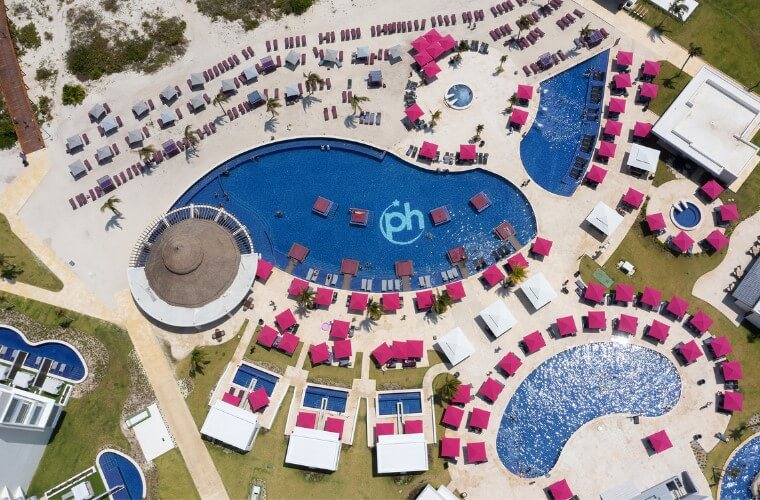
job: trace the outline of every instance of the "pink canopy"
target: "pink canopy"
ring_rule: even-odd
[[[643,67],[643,74],[649,76],[657,76],[660,71],[660,61],[645,60]]]
[[[648,440],[652,448],[655,453],[659,453],[664,451],[672,447],[672,444],[665,430],[661,430],[647,437],[647,441]]]
[[[347,359],[351,357],[352,353],[352,348],[351,339],[345,340],[337,340],[333,342],[333,349],[332,349],[334,357],[337,360]]]
[[[379,365],[384,365],[393,358],[393,352],[390,346],[386,343],[382,343],[371,352],[372,356]]]
[[[405,109],[405,113],[407,117],[411,122],[415,122],[423,116],[424,112],[419,105],[416,103]]]
[[[680,319],[686,314],[688,307],[689,303],[685,300],[679,296],[673,295],[667,305],[666,310],[668,312]]]
[[[295,316],[293,314],[292,310],[287,309],[275,316],[275,321],[280,329],[281,331],[289,329],[297,323]]]
[[[440,456],[444,458],[455,458],[459,456],[460,450],[460,438],[456,437],[443,437],[440,441]]]
[[[716,251],[720,251],[728,245],[729,240],[720,230],[716,229],[709,234],[706,238],[707,243]]]
[[[498,366],[500,368],[509,376],[513,376],[522,364],[522,362],[518,356],[512,352],[509,352],[499,361]]]
[[[646,138],[650,133],[653,125],[649,123],[637,121],[634,126],[633,133],[634,137],[642,138]]]
[[[424,310],[428,309],[432,306],[433,302],[433,294],[431,290],[425,290],[416,292],[416,302],[418,310]]]
[[[352,292],[349,303],[349,310],[359,311],[363,311],[367,308],[368,300],[368,294],[364,293],[356,292]]]
[[[737,381],[743,379],[743,371],[740,362],[736,361],[725,361],[721,366],[723,377],[725,381]]]
[[[608,119],[605,124],[603,131],[604,135],[620,136],[622,132],[622,122]]]
[[[424,432],[423,421],[421,420],[405,420],[403,424],[403,430],[404,434],[419,434]]]
[[[288,289],[288,294],[293,296],[298,295],[304,290],[309,288],[308,282],[298,278],[294,278],[291,283]]]
[[[505,277],[504,273],[500,270],[496,264],[493,264],[486,269],[482,274],[483,278],[489,286],[493,286],[498,283],[502,281]]]
[[[449,260],[452,264],[456,264],[463,261],[467,258],[465,250],[463,246],[460,246],[449,249],[447,252],[447,256]]]
[[[725,204],[720,206],[719,210],[721,222],[729,222],[734,221],[739,219],[739,214],[738,210],[737,205],[733,204]]]
[[[375,424],[375,435],[376,441],[380,436],[387,435],[395,435],[395,427],[393,422],[383,422]]]
[[[457,406],[450,405],[446,407],[442,416],[441,423],[447,426],[454,428],[459,428],[465,413],[463,409],[462,409]]]
[[[656,213],[650,214],[646,216],[646,220],[649,228],[652,232],[663,230],[666,226],[663,214],[658,212]]]
[[[608,108],[610,112],[615,113],[624,113],[626,108],[626,103],[625,99],[619,98],[610,98]]]
[[[598,283],[594,282],[590,282],[587,287],[584,293],[584,299],[597,303],[603,302],[606,292],[605,287]]]
[[[289,333],[284,333],[277,347],[279,349],[290,355],[292,355],[295,351],[301,339],[297,336]]]
[[[688,365],[700,358],[703,354],[702,350],[700,349],[695,340],[692,340],[687,343],[681,345],[679,349],[680,352]]]
[[[507,263],[513,270],[517,266],[524,267],[522,268],[528,267],[528,260],[520,253],[516,253],[507,259]]]
[[[439,43],[445,52],[452,49],[456,47],[457,43],[451,34],[447,34],[439,40]]]
[[[653,338],[661,342],[665,342],[669,334],[669,330],[670,326],[655,319],[654,318],[652,324],[646,332],[646,336]]]
[[[639,208],[643,202],[644,198],[644,194],[633,188],[631,186],[623,197],[623,201],[629,205],[635,208]]]
[[[682,253],[687,253],[694,243],[694,240],[685,232],[682,229],[672,240],[673,245]]]
[[[426,79],[430,79],[434,77],[439,73],[440,73],[441,69],[436,62],[432,61],[425,65],[422,69]]]
[[[471,391],[472,387],[471,384],[460,384],[455,394],[451,399],[451,403],[456,404],[461,404],[463,405],[469,403],[471,398]]]
[[[446,285],[446,291],[450,297],[454,300],[460,300],[466,296],[466,293],[463,286],[463,282],[460,280]]]
[[[412,41],[411,45],[416,51],[420,52],[425,51],[430,44],[430,41],[423,36],[419,36],[419,37]]]
[[[605,311],[589,311],[587,314],[587,327],[591,329],[602,329],[606,328],[606,315]]]
[[[259,388],[250,393],[247,398],[252,411],[256,412],[257,411],[265,407],[269,404],[269,398],[264,388]]]
[[[470,413],[469,420],[469,427],[484,430],[488,428],[491,413],[489,411],[478,408],[473,408]]]
[[[523,342],[529,354],[536,352],[546,346],[545,341],[539,331],[534,331],[523,338]]]
[[[479,393],[485,398],[491,402],[495,402],[500,394],[504,388],[504,385],[489,376],[483,383],[479,389]]]
[[[566,480],[562,479],[561,481],[558,481],[549,486],[548,489],[550,493],[553,500],[571,500],[574,496]]]
[[[622,66],[629,66],[633,64],[633,59],[634,55],[633,52],[619,50],[616,56],[616,61],[617,65]]]
[[[273,270],[274,265],[263,259],[259,259],[257,263],[256,277],[262,281],[267,281],[271,275]]]
[[[733,352],[732,346],[729,340],[726,336],[720,336],[722,337],[717,337],[712,340],[709,345],[715,356],[719,358],[727,355]]]
[[[625,314],[621,314],[618,323],[617,330],[631,335],[635,335],[637,331],[638,323],[638,319],[636,316]]]
[[[348,338],[350,327],[350,323],[346,321],[340,320],[333,320],[330,329],[330,337],[334,338],[343,339]]]
[[[426,64],[430,63],[433,59],[431,55],[426,51],[428,50],[423,50],[413,55],[413,58],[417,63],[420,67],[424,67]]]
[[[278,332],[273,328],[268,325],[264,325],[261,330],[258,336],[257,341],[260,345],[271,348],[278,335]]]
[[[344,419],[332,417],[328,417],[325,421],[324,426],[324,430],[328,432],[333,432],[338,434],[341,440],[345,421]]]
[[[485,442],[471,442],[466,444],[465,452],[466,454],[466,459],[468,463],[478,463],[487,462],[487,455],[486,451]]]
[[[399,294],[394,292],[395,293],[389,293],[383,294],[381,300],[383,307],[384,311],[395,311],[401,308],[400,298]]]
[[[459,151],[459,155],[461,160],[466,161],[474,161],[476,158],[476,144],[460,144]]]
[[[533,97],[534,88],[530,85],[519,84],[516,92],[518,99],[529,100]]]
[[[417,340],[413,339],[406,341],[406,350],[408,358],[417,359],[422,359],[424,352],[424,344],[423,340]]]
[[[700,189],[710,200],[715,200],[724,190],[723,186],[721,186],[716,180],[712,179],[701,186]]]
[[[725,391],[723,395],[722,406],[721,404],[722,409],[732,412],[737,411],[739,412],[743,410],[743,394],[739,392],[731,391]]]
[[[526,123],[528,116],[528,112],[524,110],[515,108],[512,112],[510,118],[510,123],[517,125],[523,125]]]
[[[326,342],[310,346],[309,351],[310,358],[313,365],[321,364],[329,360],[329,348]]]
[[[597,165],[592,165],[586,175],[586,179],[591,181],[597,184],[601,184],[604,180],[607,174],[607,170]]]
[[[296,423],[296,427],[312,429],[316,428],[317,414],[312,412],[299,412],[297,416]]]
[[[618,283],[615,288],[615,300],[618,302],[632,302],[634,299],[634,290],[633,286],[628,284]]]
[[[689,324],[696,329],[699,333],[705,333],[710,327],[714,323],[711,317],[702,311],[700,310],[690,319]]]
[[[599,156],[607,158],[614,158],[616,154],[616,144],[608,141],[600,141],[598,152]]]
[[[433,60],[437,59],[441,55],[445,52],[443,45],[439,42],[432,42],[426,50]]]
[[[552,241],[541,237],[537,237],[532,245],[531,252],[543,256],[548,256],[551,250],[553,243]]]
[[[319,287],[316,292],[314,302],[317,305],[324,306],[328,306],[332,303],[333,293],[331,289],[323,287]]]
[[[430,30],[423,35],[428,41],[432,43],[435,42],[440,41],[443,37],[435,28],[431,28]]]
[[[407,349],[407,345],[406,341],[398,341],[394,340],[391,345],[391,350],[393,353],[393,358],[397,360],[406,360],[409,356]]]
[[[577,327],[574,320],[573,316],[564,316],[566,317],[561,317],[556,320],[557,327],[559,335],[562,337],[575,334],[577,333]]]
[[[641,296],[641,302],[651,308],[659,308],[662,298],[662,292],[656,289],[646,286]]]
[[[419,151],[419,156],[430,159],[435,159],[438,149],[438,145],[427,141],[423,141]]]
[[[641,97],[652,99],[657,97],[659,89],[659,86],[656,84],[646,82],[641,85],[640,93]]]
[[[224,393],[222,397],[222,401],[233,406],[239,407],[239,406],[241,402],[241,397],[237,396],[234,394],[228,393]]]
[[[621,73],[614,76],[614,84],[617,89],[622,89],[631,87],[631,78],[629,73]]]

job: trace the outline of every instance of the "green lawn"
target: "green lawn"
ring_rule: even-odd
[[[15,264],[24,271],[17,277],[17,281],[38,287],[53,291],[60,291],[63,287],[62,283],[29,249],[11,230],[7,218],[2,214],[0,214],[0,252],[10,263]]]
[[[648,109],[660,116],[664,113],[686,85],[691,81],[692,76],[684,72],[680,72],[679,68],[667,61],[662,60],[660,73],[653,81],[660,86],[657,97],[650,102]]]
[[[167,500],[178,499],[188,500],[200,498],[195,488],[191,477],[180,452],[178,448],[174,449],[155,459],[154,463],[157,469],[159,481],[158,498]]]
[[[667,164],[660,160],[657,167],[653,181],[653,186],[657,187],[670,181],[676,179],[674,172]]]
[[[760,79],[760,60],[757,56],[757,48],[760,43],[760,32],[757,28],[760,24],[760,11],[755,0],[703,0],[687,21],[683,23],[666,14],[651,3],[647,4],[648,12],[644,20],[649,26],[655,26],[664,20],[664,36],[673,40],[685,48],[690,42],[703,48],[703,59],[747,86],[756,85]],[[680,66],[684,61],[672,61]]]
[[[423,368],[414,368],[383,370],[378,369],[373,361],[370,367],[369,377],[377,381],[377,390],[394,389],[408,389],[421,388],[425,374],[430,367],[442,362],[442,359],[438,351],[432,349],[427,351],[430,366]]]
[[[331,365],[320,365],[313,367],[308,367],[308,374],[307,381],[320,384],[348,388],[352,388],[353,380],[361,378],[362,360],[362,353],[360,352],[355,354],[355,360],[353,366],[349,367],[342,367]],[[307,365],[311,364],[307,359]]]

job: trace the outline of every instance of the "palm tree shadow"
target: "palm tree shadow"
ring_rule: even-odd
[[[440,315],[436,314],[431,311],[427,312],[429,313],[426,313],[424,318],[426,322],[431,323],[429,324],[435,325],[438,323]]]
[[[356,116],[352,114],[349,114],[344,120],[344,125],[348,128],[355,128],[357,127],[356,120]]]
[[[369,332],[371,332],[375,323],[376,322],[372,321],[369,317],[364,317],[359,323],[359,328],[364,331]]]
[[[672,31],[667,29],[663,26],[654,26],[647,32],[647,36],[651,42],[663,42],[663,35],[666,33]]]
[[[276,132],[278,121],[277,117],[272,117],[265,121],[264,127],[264,131],[272,133]]]
[[[107,222],[105,226],[105,230],[108,231],[112,229],[122,229],[121,225],[120,220],[124,218],[122,214],[113,214]]]
[[[679,75],[674,75],[674,76],[662,79],[662,85],[666,88],[670,89],[674,89],[675,88],[675,84],[679,77]]]
[[[315,103],[318,102],[322,102],[322,100],[317,97],[313,95],[305,95],[301,100],[303,109],[305,111]]]
[[[511,287],[500,285],[496,291],[497,295],[503,298],[504,298],[508,297],[511,293],[512,291]]]

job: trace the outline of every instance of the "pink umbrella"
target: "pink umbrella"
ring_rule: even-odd
[[[464,410],[456,406],[448,405],[444,411],[441,421],[441,423],[450,427],[455,428],[459,428],[460,425],[464,416]]]
[[[294,353],[300,341],[299,337],[295,335],[288,333],[284,333],[282,336],[277,348],[278,349],[290,355]]]
[[[606,328],[606,315],[605,311],[589,311],[587,314],[587,327],[590,329],[595,329],[600,330]]]
[[[681,345],[679,349],[680,353],[683,357],[687,364],[689,364],[695,361],[700,358],[703,354],[702,350],[701,350],[694,339],[689,342]]]
[[[517,90],[517,98],[524,100],[529,100],[532,98],[534,89],[533,90],[533,86],[527,85],[519,84]]]
[[[720,218],[721,222],[731,222],[739,219],[739,210],[734,203],[726,205],[720,205]]]
[[[623,201],[634,208],[639,208],[643,202],[644,198],[644,194],[637,190],[631,187],[622,198]]]
[[[522,253],[516,253],[507,259],[507,263],[513,270],[515,266],[519,266],[525,268],[529,266],[528,260],[524,257]]]
[[[374,358],[378,365],[382,366],[392,359],[393,353],[390,346],[388,346],[386,342],[377,347],[371,352],[371,356]]]
[[[482,277],[489,286],[493,286],[498,283],[502,281],[505,277],[504,273],[500,270],[496,264],[494,264],[489,267],[483,272]]]
[[[716,180],[712,179],[701,186],[700,189],[710,200],[715,200],[724,190],[723,186],[721,186]]]
[[[729,239],[721,232],[717,229],[714,229],[706,238],[707,243],[716,251],[720,251],[728,245]]]
[[[257,339],[257,343],[265,347],[272,347],[279,333],[273,328],[267,325],[264,325],[261,330]]]
[[[659,231],[665,229],[666,226],[663,214],[658,212],[653,214],[647,215],[646,220],[650,231],[654,232]]]
[[[719,358],[727,355],[733,352],[732,346],[729,340],[726,336],[720,336],[722,337],[717,337],[712,340],[709,345],[715,357]]]
[[[743,371],[740,362],[734,361],[725,361],[721,366],[723,377],[725,381],[737,381],[743,379]]]
[[[438,151],[438,145],[424,140],[420,148],[419,155],[424,158],[433,159],[435,158]]]
[[[339,435],[339,439],[342,439],[342,436],[345,420],[343,419],[333,417],[329,417],[325,420],[324,427],[324,431],[336,433]]]
[[[509,352],[499,361],[498,366],[500,368],[509,376],[514,375],[519,367],[523,364],[519,357],[513,353]]]
[[[398,293],[387,293],[383,294],[381,300],[384,311],[395,311],[401,309],[400,297]]]
[[[737,411],[739,412],[743,410],[743,394],[738,392],[732,391],[725,391],[723,395],[722,405],[722,409],[730,412]]]
[[[431,290],[425,290],[416,292],[416,304],[418,310],[424,310],[428,309],[432,306],[433,302],[433,294]]]
[[[444,35],[439,41],[439,43],[444,50],[445,51],[453,49],[457,44],[456,40],[449,34]]]
[[[432,43],[435,42],[440,41],[443,37],[436,29],[432,28],[430,30],[423,35],[428,41]]]
[[[428,53],[426,49],[417,53],[413,55],[413,58],[418,65],[422,67],[429,63],[433,60],[432,56]]]
[[[528,112],[524,110],[520,109],[513,109],[512,113],[510,117],[510,123],[521,126],[525,124],[527,120],[528,116]]]
[[[609,104],[608,106],[608,110],[613,113],[624,113],[626,108],[626,101],[621,98],[610,98]]]
[[[662,292],[656,289],[647,286],[642,293],[641,298],[641,303],[651,308],[659,308],[662,298]]]
[[[287,309],[275,316],[275,321],[280,329],[281,331],[289,329],[297,323],[295,316],[293,314],[292,310]]]
[[[368,300],[368,294],[356,292],[352,292],[349,303],[349,310],[359,311],[363,311],[367,308]]]
[[[330,337],[340,339],[344,339],[348,338],[349,333],[350,329],[350,323],[346,321],[340,320],[333,320],[331,325],[330,332]]]
[[[419,434],[424,432],[423,420],[405,420],[403,424],[403,428],[404,434]]]
[[[660,71],[660,61],[645,60],[643,67],[643,74],[649,76],[657,76]]]
[[[651,99],[656,98],[658,94],[659,86],[656,84],[646,82],[641,85],[640,93],[641,97]]]
[[[586,175],[586,179],[597,184],[601,184],[604,180],[608,171],[597,165],[592,165]]]
[[[538,351],[547,345],[546,344],[545,341],[539,331],[535,331],[523,338],[523,342],[525,346],[528,353],[533,353]]]
[[[332,302],[333,295],[333,291],[329,288],[319,287],[315,295],[314,302],[316,305],[325,306],[329,306]]]
[[[606,291],[604,287],[600,284],[595,282],[590,282],[586,289],[584,293],[584,298],[589,301],[597,303],[601,303],[604,299]]]
[[[241,400],[241,398],[233,394],[229,393],[224,393],[222,397],[222,401],[229,404],[233,406],[239,407]]]
[[[633,286],[627,284],[617,283],[615,290],[615,300],[618,302],[632,302],[634,299],[634,290]]]
[[[566,480],[563,479],[554,483],[548,487],[549,492],[553,500],[571,500],[574,496]]]
[[[297,416],[296,423],[296,427],[306,428],[313,429],[316,427],[316,413],[310,412],[299,412]]]
[[[634,130],[633,133],[634,137],[642,138],[646,138],[650,133],[653,125],[645,122],[641,122],[637,121],[634,126]]]
[[[687,301],[675,295],[674,294],[668,303],[666,311],[672,314],[679,319],[683,317],[686,313],[689,305]]]
[[[445,50],[440,42],[432,42],[426,50],[429,55],[434,59],[436,59],[441,55],[442,55]]]
[[[456,404],[461,404],[463,405],[469,403],[471,399],[471,392],[472,386],[469,384],[460,384],[455,395],[451,399],[451,403]]]
[[[488,462],[487,457],[485,443],[483,442],[471,442],[466,444],[465,451],[466,455],[466,459],[468,463],[479,463]]]
[[[502,391],[504,389],[504,385],[489,376],[483,383],[480,388],[478,392],[487,400],[493,403],[497,400],[499,395]]]
[[[310,358],[313,365],[321,364],[329,360],[329,349],[327,343],[323,342],[323,343],[310,346],[309,351]]]
[[[259,388],[249,394],[247,398],[251,408],[251,410],[255,412],[263,408],[269,404],[269,398],[264,388]]]
[[[573,316],[564,316],[566,317],[561,317],[556,320],[557,328],[560,337],[564,337],[569,335],[573,335],[577,333],[577,327],[574,320]]]
[[[476,145],[472,144],[461,144],[459,148],[459,155],[461,160],[466,161],[474,161],[476,158]]]
[[[532,245],[531,252],[543,256],[548,256],[551,250],[553,243],[552,241],[541,237],[537,237]]]
[[[680,253],[687,253],[694,243],[694,240],[685,232],[682,230],[671,240],[673,244]]]
[[[598,150],[598,156],[606,158],[614,158],[616,154],[616,146],[614,143],[607,141],[601,141]]]
[[[446,291],[451,299],[456,300],[460,300],[466,296],[462,281],[455,281],[457,282],[446,284]]]
[[[705,333],[713,323],[713,321],[711,317],[702,311],[700,310],[690,319],[689,324],[693,327],[700,333]]]
[[[419,52],[425,51],[430,44],[430,42],[423,36],[419,36],[419,37],[412,41],[411,44],[412,47]]]
[[[652,448],[655,453],[660,453],[672,447],[672,444],[665,430],[661,430],[647,437],[647,441],[648,440]]]
[[[621,51],[623,50],[617,52],[616,61],[617,65],[622,66],[629,66],[633,64],[633,59],[634,55],[633,52],[627,51]]]
[[[416,103],[405,109],[406,116],[411,122],[415,122],[423,116],[424,112],[420,106]]]
[[[645,335],[655,339],[661,342],[665,342],[669,334],[669,326],[655,319],[652,324],[646,332]]]
[[[352,348],[351,339],[341,340],[334,341],[333,346],[333,352],[334,358],[338,360],[343,359],[347,359],[351,357],[352,353]]]
[[[393,358],[399,360],[406,360],[409,356],[407,349],[407,343],[404,341],[398,341],[394,340],[391,345],[391,349],[393,353]]]
[[[395,427],[393,422],[384,422],[375,424],[375,432],[376,442],[380,436],[389,435],[395,435]]]
[[[288,289],[288,294],[294,296],[298,295],[304,290],[309,288],[309,284],[305,281],[297,278],[294,278],[291,283]]]
[[[614,84],[617,89],[622,89],[631,87],[632,83],[631,82],[631,78],[629,73],[621,73],[614,76]]]
[[[469,420],[469,427],[484,430],[488,428],[491,412],[478,408],[473,408],[470,413]]]
[[[426,64],[422,69],[425,76],[427,80],[434,78],[439,72],[440,74],[441,69],[436,62],[433,61]]]
[[[637,331],[638,321],[638,317],[626,314],[621,314],[618,323],[617,330],[631,335],[635,335]]]
[[[274,265],[263,259],[259,259],[257,263],[256,277],[262,281],[266,282],[271,275],[273,270]]]
[[[423,340],[406,340],[406,350],[408,358],[413,359],[421,359],[423,355],[424,348],[424,344]]]
[[[603,130],[604,135],[616,136],[620,136],[622,132],[622,122],[614,120],[610,120],[608,119]]]
[[[459,456],[460,450],[460,438],[454,437],[443,437],[440,441],[440,456],[444,458],[455,458]]]

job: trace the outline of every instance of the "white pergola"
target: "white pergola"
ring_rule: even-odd
[[[425,471],[429,470],[427,444],[423,433],[418,434],[400,434],[379,436],[377,444],[375,445],[377,474],[396,474]]]
[[[507,306],[502,300],[498,300],[493,303],[481,311],[479,315],[493,335],[498,338],[512,328],[517,324],[517,320]]]
[[[528,299],[536,311],[552,301],[557,295],[545,277],[544,274],[539,272],[530,277],[521,285],[520,290]]]
[[[456,365],[474,353],[475,349],[469,341],[460,327],[456,327],[445,336],[438,341],[439,350],[446,356],[452,366]]]
[[[659,150],[647,147],[637,143],[634,143],[631,148],[630,152],[628,156],[627,165],[638,170],[653,173],[656,171],[659,160],[660,152]]]
[[[295,427],[289,438],[285,461],[288,464],[321,470],[336,471],[340,460],[341,441],[338,433],[306,428]]]
[[[211,408],[201,429],[201,435],[224,444],[241,451],[250,451],[252,447],[259,428],[257,415],[251,412],[224,402],[218,399]]]
[[[605,235],[610,236],[622,222],[624,218],[614,210],[604,203],[600,201],[597,204],[585,220]]]

